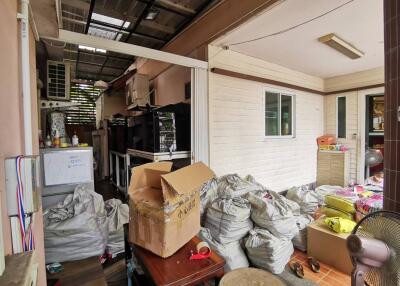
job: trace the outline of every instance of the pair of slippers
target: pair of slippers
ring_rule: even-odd
[[[298,262],[295,262],[290,265],[291,270],[295,273],[297,277],[302,278],[304,278],[304,270],[302,265]],[[308,257],[307,262],[308,260],[308,264],[313,272],[318,273],[320,272],[320,265],[318,261],[313,257]]]

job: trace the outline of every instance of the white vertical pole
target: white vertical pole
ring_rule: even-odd
[[[193,147],[192,152],[194,152],[194,162],[202,162],[207,165],[209,165],[209,141],[208,98],[208,88],[207,69],[195,68],[192,71],[192,98],[191,102],[192,106],[192,135],[193,133],[192,141]]]
[[[23,111],[24,133],[24,139],[25,155],[33,155],[32,129],[31,114],[31,104],[30,81],[31,83],[30,75],[29,36],[29,0],[21,0],[21,12],[18,16],[21,20],[21,52],[22,74],[22,82],[23,104]]]

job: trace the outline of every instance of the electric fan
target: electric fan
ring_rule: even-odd
[[[353,266],[351,281],[351,286],[362,286],[366,285],[373,286],[400,286],[400,213],[385,211],[379,211],[367,215],[357,224],[352,233],[347,239],[347,246],[352,260]]]
[[[367,168],[367,177],[369,177],[369,171],[370,167],[373,167],[378,165],[383,162],[383,156],[381,151],[377,149],[375,149],[367,148],[365,154],[365,164]]]

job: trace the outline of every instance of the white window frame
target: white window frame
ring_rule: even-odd
[[[296,96],[293,92],[285,90],[282,90],[270,88],[264,88],[263,91],[263,117],[264,127],[263,131],[264,135],[264,139],[292,139],[296,137],[296,132],[295,128],[296,124],[295,125],[296,119]],[[292,119],[291,126],[292,134],[290,135],[266,135],[266,120],[265,115],[266,111],[265,107],[266,99],[266,94],[267,92],[274,93],[278,93],[279,95],[278,109],[280,113],[279,116],[279,122],[278,120],[279,127],[278,129],[281,134],[281,97],[282,95],[289,96],[292,98],[292,109],[291,107]]]
[[[339,95],[341,96],[336,96],[336,112],[335,116],[336,116],[335,120],[336,124],[336,138],[340,139],[344,139],[345,141],[347,138],[347,99],[345,95]],[[345,114],[346,114],[345,131],[345,137],[340,138],[339,136],[339,132],[338,127],[339,129],[338,115],[339,111],[338,108],[338,104],[339,98],[346,98],[346,102],[345,100],[346,105]]]

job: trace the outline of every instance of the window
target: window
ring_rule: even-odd
[[[71,83],[70,96],[71,102],[75,103],[79,103],[79,106],[74,107],[66,109],[66,124],[87,125],[96,125],[96,105],[95,101],[100,92],[100,90],[88,84],[83,84]]]
[[[337,97],[337,137],[340,138],[346,138],[346,97],[344,96],[340,96],[342,97]]]
[[[265,91],[265,136],[286,136],[293,137],[294,133],[293,127],[294,117],[294,96],[289,94],[277,92],[269,91]]]

